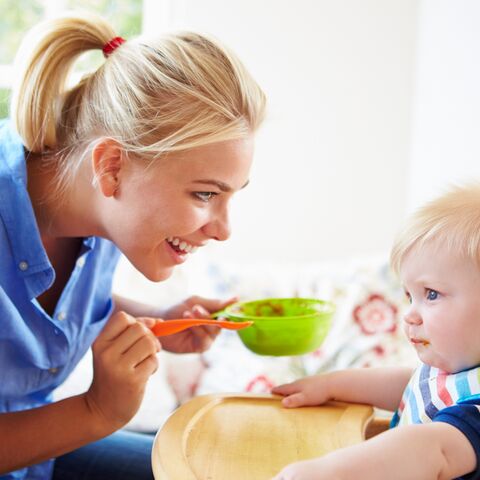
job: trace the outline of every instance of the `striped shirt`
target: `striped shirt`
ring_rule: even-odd
[[[413,374],[403,394],[399,407],[392,420],[391,427],[413,424],[422,424],[437,421],[448,423],[456,427],[464,433],[471,443],[476,453],[477,459],[477,469],[462,479],[480,479],[480,367],[451,374],[428,365],[422,364]]]

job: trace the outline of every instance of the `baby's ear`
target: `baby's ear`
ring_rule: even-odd
[[[104,196],[109,197],[115,196],[120,188],[121,178],[123,151],[119,143],[112,139],[103,139],[94,146],[92,153],[93,184],[98,185]]]

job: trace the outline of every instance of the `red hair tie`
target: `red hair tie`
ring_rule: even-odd
[[[121,37],[117,36],[112,39],[105,44],[102,49],[105,58],[109,57],[114,51],[117,48],[124,43],[125,43],[126,40]]]

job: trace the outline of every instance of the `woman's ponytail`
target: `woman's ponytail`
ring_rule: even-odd
[[[107,22],[95,15],[84,13],[62,17],[46,21],[33,28],[25,38],[18,52],[16,62],[17,79],[14,83],[11,105],[11,116],[26,148],[31,152],[42,153],[53,149],[57,146],[58,136],[57,130],[64,99],[67,80],[73,65],[78,56],[89,50],[100,49],[110,40],[115,37],[115,33]]]

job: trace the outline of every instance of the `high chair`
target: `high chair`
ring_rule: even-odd
[[[358,443],[388,428],[388,420],[373,419],[373,408],[365,405],[332,402],[322,406],[286,409],[281,406],[281,397],[268,395],[240,394],[218,394],[195,397],[174,412],[156,436],[152,453],[153,472],[156,480],[268,480],[288,464],[300,460],[321,456],[333,450]]]

